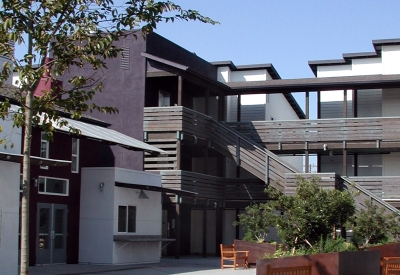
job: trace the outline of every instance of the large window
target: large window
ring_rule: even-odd
[[[46,138],[46,134],[45,132],[41,132],[41,146],[40,157],[43,158],[49,158],[49,143]],[[43,169],[48,169],[48,166],[39,166]]]
[[[74,173],[78,173],[79,171],[79,139],[73,138],[72,139],[72,156],[71,171]]]
[[[119,205],[118,208],[118,232],[121,232],[132,233],[136,232],[136,206],[131,206]]]
[[[48,177],[39,177],[38,182],[38,193],[40,194],[57,195],[64,196],[68,196],[69,182],[67,179],[54,178]]]

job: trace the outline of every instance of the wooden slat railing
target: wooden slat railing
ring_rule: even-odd
[[[263,121],[241,122],[232,122],[226,123],[231,127],[240,132],[244,135],[258,143],[282,143],[297,142],[301,143],[308,142],[327,142],[350,141],[374,141],[379,140],[396,141],[400,141],[400,117],[373,117],[369,118],[350,118],[328,119],[306,120],[280,121]]]
[[[360,185],[373,193],[377,196],[385,200],[396,200],[400,201],[400,177],[398,176],[359,176],[355,177],[348,177],[350,181],[354,182]]]
[[[196,196],[203,198],[207,198],[221,200],[237,200],[235,201],[245,200],[249,201],[251,200],[256,201],[258,200],[265,201],[267,197],[264,192],[265,187],[265,183],[257,179],[234,179],[217,177],[203,174],[179,170],[164,170],[159,172],[162,176],[162,181],[163,187],[180,190],[192,191],[198,193]]]
[[[267,183],[281,191],[286,193],[286,174],[294,174],[299,172],[284,162],[276,155],[259,145],[254,141],[225,124],[217,122],[205,115],[181,106],[165,107],[144,108],[144,131],[148,134],[154,134],[158,137],[156,141],[164,146],[173,147],[174,142],[172,138],[177,131],[182,132],[184,136],[187,135],[212,141],[211,146],[225,156],[233,158],[240,166]],[[313,126],[313,123],[321,124],[321,120],[314,121],[278,122],[272,122],[278,124],[285,125],[286,132],[280,131],[278,136],[292,135],[293,140],[306,141],[308,137],[319,138],[330,137],[332,141],[336,138],[341,140],[345,137],[352,139],[364,138],[375,133],[374,139],[378,137],[378,132],[381,132],[381,138],[390,138],[397,130],[390,131],[386,129],[392,122],[396,129],[400,124],[400,120],[396,118],[371,118],[369,119],[349,119],[342,119],[326,120],[324,126]],[[168,184],[180,184],[182,189],[190,191],[194,188],[198,188],[200,192],[208,196],[213,196],[214,191],[219,198],[228,189],[214,189],[206,186],[211,183],[206,179],[199,182],[192,180],[190,174],[175,175],[175,181],[170,177],[178,171],[162,171],[163,177],[168,177]],[[398,211],[394,207],[383,201],[380,197],[356,183],[351,182],[348,178],[343,177],[343,186],[347,188],[354,187],[362,194],[356,198],[358,209],[363,206],[365,199],[383,206],[390,211]],[[153,159],[154,170],[177,169],[172,164],[175,160],[170,160],[168,165],[159,164],[160,160]],[[339,133],[321,134],[328,129],[334,129],[350,133]],[[167,137],[168,142],[161,143],[163,136]],[[293,189],[289,186],[287,191],[293,193]],[[259,122],[264,125],[271,123],[269,122]],[[145,158],[145,170],[148,163]],[[371,131],[367,132],[367,124]],[[290,132],[290,126],[294,128]],[[384,132],[382,126],[386,127]],[[301,135],[296,138],[296,134]],[[176,156],[176,146],[174,150]],[[361,133],[356,134],[357,130]],[[306,124],[308,128],[304,128]],[[217,182],[221,182],[214,178]]]
[[[358,196],[355,197],[356,207],[359,212],[361,209],[365,209],[365,203],[371,203],[376,205],[379,207],[383,207],[385,208],[387,213],[393,213],[391,212],[399,213],[399,210],[383,200],[379,197],[365,188],[346,177],[341,177],[343,186],[341,187],[348,190],[355,190],[359,192]]]

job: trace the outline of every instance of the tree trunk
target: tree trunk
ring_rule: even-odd
[[[32,129],[32,111],[33,91],[29,90],[26,97],[25,102],[25,121],[24,132],[23,155],[23,177],[22,190],[21,213],[21,257],[20,274],[25,275],[29,274],[29,209],[30,187],[30,157],[31,151]]]

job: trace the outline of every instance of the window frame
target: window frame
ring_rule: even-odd
[[[79,173],[79,164],[80,146],[80,139],[72,137],[72,143],[71,160],[71,172],[74,173]],[[73,151],[74,141],[76,141],[76,146],[77,150],[75,155]],[[76,170],[73,169],[74,165],[73,166],[74,160],[75,158],[76,162]]]
[[[135,205],[131,205],[119,204],[117,208],[117,232],[120,233],[125,233],[129,234],[136,233],[137,229],[137,206]],[[125,229],[124,231],[120,231],[120,207],[125,207],[126,211],[124,219],[125,225]],[[129,209],[132,208],[133,208],[135,212],[134,217],[134,227],[133,231],[128,231],[129,229]]]
[[[37,180],[37,186],[38,194],[46,195],[63,196],[69,196],[69,179],[64,178],[60,178],[43,176],[39,176]],[[46,192],[47,179],[52,179],[65,181],[66,186],[65,187],[66,193],[60,193]],[[39,188],[40,183],[40,179],[44,179],[45,181],[44,186],[45,184],[44,189],[46,191],[40,191]]]
[[[43,131],[41,131],[41,135],[40,152],[40,157],[42,158],[44,158],[48,159],[49,157],[49,141],[46,139],[42,137],[47,134]],[[43,157],[42,154],[42,146],[44,143],[46,148],[45,152],[45,156]],[[43,169],[48,169],[48,166],[44,166],[40,165],[40,168]]]

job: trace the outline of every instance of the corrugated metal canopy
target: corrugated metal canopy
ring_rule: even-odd
[[[60,126],[59,123],[53,123],[54,128],[57,130],[70,133],[70,127],[80,130],[82,136],[101,141],[105,141],[112,145],[118,145],[122,147],[126,148],[130,150],[141,151],[153,152],[163,154],[168,154],[168,153],[156,147],[150,145],[131,137],[114,130],[80,121],[75,120],[66,118],[61,118],[60,121],[64,121],[68,122],[68,126]],[[15,112],[18,111],[19,107],[15,105],[12,105],[10,110]]]
[[[64,126],[60,127],[58,123],[55,128],[61,131],[70,132],[70,127],[80,130],[82,136],[107,142],[124,147],[130,150],[146,151],[150,152],[154,152],[163,154],[167,154],[167,152],[126,135],[114,130],[71,119],[65,118],[60,119],[68,122],[68,126]]]

